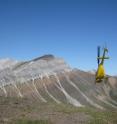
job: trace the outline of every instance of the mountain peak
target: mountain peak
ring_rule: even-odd
[[[46,60],[47,61],[51,60],[55,58],[54,55],[50,54],[45,54],[47,55],[44,55],[40,57],[33,59],[33,61],[42,60]]]
[[[16,79],[21,82],[26,82],[26,81],[36,77],[39,77],[41,74],[41,76],[45,76],[47,74],[56,73],[60,72],[67,71],[71,70],[71,68],[64,60],[64,59],[56,57],[52,56],[54,55],[48,54],[47,54],[29,61],[20,62],[20,61],[16,63],[4,63],[0,66],[2,69],[1,73],[0,77],[0,81],[2,78],[5,82],[5,84],[12,83],[12,82],[16,82]],[[2,67],[2,66],[5,67],[2,65],[7,65],[7,67],[3,68]]]

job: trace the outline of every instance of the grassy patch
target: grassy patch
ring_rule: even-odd
[[[65,114],[81,113],[85,113],[85,114],[90,116],[91,117],[91,121],[90,119],[88,124],[117,124],[117,111],[106,110],[104,111],[89,107],[75,107],[71,105],[67,104],[61,104],[57,105],[55,104],[50,104],[51,108],[55,108],[54,112],[55,111],[60,112],[61,114],[61,112]]]
[[[92,119],[90,124],[94,124],[92,123],[99,124],[117,124],[117,112],[113,111],[94,111],[90,113],[93,118],[94,119]]]
[[[38,124],[52,124],[51,122],[52,121],[53,123],[54,121],[53,117],[62,116],[62,120],[63,119],[67,117],[69,118],[74,116],[71,114],[73,114],[78,117],[80,113],[83,113],[85,115],[83,116],[88,115],[88,117],[89,121],[84,124],[117,124],[117,110],[111,111],[113,110],[99,110],[95,108],[87,107],[75,107],[69,104],[63,104],[65,103],[57,104],[55,102],[41,103],[35,101],[34,103],[33,101],[26,99],[8,98],[4,98],[0,97],[0,113],[2,116],[2,118],[0,118],[0,124]],[[51,121],[48,119],[50,119],[50,115],[54,114],[56,116],[52,116],[53,118],[51,118]],[[8,123],[8,122],[12,122],[13,123]],[[46,116],[41,116],[44,115]],[[85,117],[84,118],[85,120]],[[4,119],[5,118],[7,119]]]
[[[48,120],[17,120],[15,121],[11,122],[14,124],[53,124]]]

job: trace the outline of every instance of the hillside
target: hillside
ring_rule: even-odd
[[[44,55],[44,56],[36,58],[32,60],[23,62],[19,62],[14,60],[7,61],[7,65],[2,59],[2,63],[1,60],[2,65],[0,69],[0,91],[1,103],[0,107],[1,111],[6,112],[7,112],[7,108],[4,108],[4,103],[8,105],[10,105],[11,103],[11,108],[8,107],[8,111],[15,108],[12,108],[12,104],[17,103],[16,104],[16,110],[20,111],[17,109],[22,106],[25,110],[26,108],[24,107],[31,106],[32,103],[33,104],[32,106],[36,105],[35,108],[36,110],[36,106],[41,105],[50,105],[52,108],[52,104],[58,106],[58,105],[71,106],[79,108],[91,108],[102,111],[108,110],[107,111],[113,110],[116,111],[117,109],[117,78],[115,77],[109,77],[108,81],[97,84],[95,84],[95,76],[93,73],[87,72],[82,71],[78,69],[74,69],[69,66],[64,60],[64,59],[56,57],[52,55]],[[88,117],[84,115],[85,120],[89,119],[91,117]],[[1,112],[2,119],[4,116],[2,114]],[[47,111],[51,111],[49,110],[47,109]],[[69,111],[69,106],[68,109]]]

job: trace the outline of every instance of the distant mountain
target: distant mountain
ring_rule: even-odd
[[[47,61],[51,60],[55,58],[53,55],[49,54],[47,55],[45,55],[34,59],[31,61],[36,61],[41,59],[42,60],[46,60]]]
[[[41,102],[46,102],[53,101],[59,104],[60,103],[68,103],[78,107],[89,106],[95,107],[101,109],[117,109],[117,78],[115,77],[110,77],[108,81],[103,81],[102,83],[96,84],[95,83],[95,77],[94,73],[82,71],[78,69],[74,69],[69,66],[62,58],[56,57],[52,55],[44,55],[44,56],[33,59],[29,61],[21,62],[9,59],[2,59],[0,62],[0,96],[9,97],[23,97],[32,100],[38,100]]]
[[[46,76],[44,75],[58,72],[69,71],[71,69],[63,59],[61,58],[54,57],[53,55],[44,55],[44,56],[36,58],[30,61],[20,62],[19,60],[19,62],[14,60],[8,59],[2,59],[0,65],[1,68],[0,73],[0,79],[3,80],[4,80],[4,85],[12,83],[17,81],[24,82],[33,78],[35,78],[41,76]],[[2,82],[1,80],[0,84]]]
[[[6,68],[10,68],[16,64],[18,63],[18,61],[7,58],[5,59],[0,59],[0,70],[2,70]]]
[[[95,74],[96,72],[96,70],[94,68],[93,70],[87,71],[87,72],[91,74]]]

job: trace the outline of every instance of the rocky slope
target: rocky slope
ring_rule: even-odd
[[[99,84],[95,84],[94,79],[95,81],[95,75],[88,72],[85,72],[77,69],[73,69],[61,58],[55,57],[52,55],[46,55],[41,57],[34,59],[30,61],[20,62],[12,60],[4,61],[0,61],[0,96],[9,97],[18,97],[25,98],[38,101],[41,102],[48,102],[53,101],[58,104],[63,103],[71,104],[75,106],[80,107],[89,106],[101,109],[117,109],[117,78],[115,77],[110,77],[108,81],[107,82],[103,82]]]

